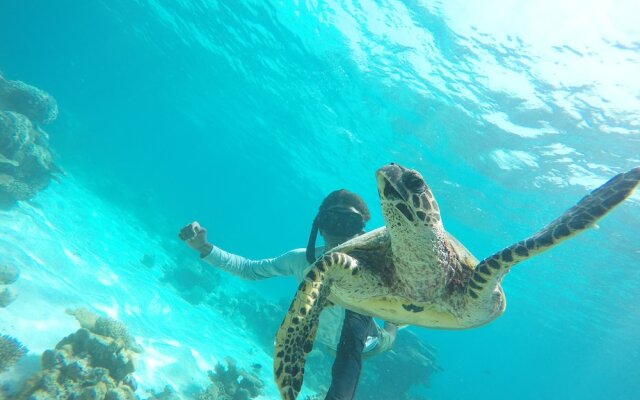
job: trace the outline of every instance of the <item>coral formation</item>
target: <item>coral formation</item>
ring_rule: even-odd
[[[122,343],[126,349],[129,349],[135,352],[140,353],[142,349],[129,334],[125,326],[122,322],[109,318],[99,317],[96,322],[93,332],[100,335],[113,338],[113,339]]]
[[[46,124],[55,120],[58,114],[58,109],[56,101],[51,95],[40,89],[20,81],[12,81],[6,80],[0,74],[0,110],[14,111],[25,116],[35,123]]]
[[[12,398],[16,400],[74,399],[117,400],[135,400],[136,383],[132,375],[135,369],[136,352],[132,349],[135,345],[123,324],[116,321],[94,315],[85,309],[77,309],[69,312],[76,317],[83,327],[59,342],[54,349],[45,351],[41,358],[42,370],[27,380],[22,389]]]
[[[8,335],[2,335],[0,338],[0,374],[6,370],[14,364],[23,356],[28,352],[28,349],[19,341],[15,338]]]
[[[67,313],[75,317],[82,327],[95,334],[113,339],[120,344],[126,349],[138,353],[142,352],[142,349],[129,334],[125,325],[121,322],[110,318],[98,316],[85,308],[80,307],[66,310]]]
[[[208,371],[208,375],[212,383],[207,390],[196,397],[197,400],[247,400],[259,396],[264,384],[256,375],[237,368],[235,361],[230,358],[226,358],[227,368],[218,362],[214,371]]]
[[[66,313],[75,317],[81,327],[91,331],[94,329],[96,322],[99,317],[98,315],[92,312],[87,309],[82,307],[79,307],[74,309],[67,309]]]
[[[57,117],[58,110],[55,101],[50,95],[43,91],[19,81],[7,81],[0,75],[0,205],[12,205],[15,201],[28,199],[47,186],[54,173],[59,171],[53,162],[52,155],[49,149],[49,135],[38,125],[53,121]]]
[[[53,164],[51,152],[48,147],[48,135],[38,127],[33,125],[29,119],[23,115],[13,112],[0,110],[0,202],[7,204],[17,200],[26,200],[47,186],[53,173],[57,171],[57,167]]]

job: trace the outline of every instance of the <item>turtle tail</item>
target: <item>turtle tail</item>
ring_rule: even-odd
[[[565,240],[574,236],[592,226],[601,218],[627,198],[640,183],[640,166],[626,172],[616,175],[607,182],[593,191],[555,220],[533,235],[502,250],[486,258],[477,265],[468,286],[468,294],[474,298],[478,298],[481,292],[492,292],[505,274],[509,272],[510,268],[522,261],[541,253]]]

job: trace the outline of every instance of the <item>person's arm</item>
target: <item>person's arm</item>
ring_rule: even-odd
[[[233,254],[227,252],[209,243],[206,237],[206,229],[200,226],[197,222],[193,222],[182,229],[179,236],[189,247],[198,252],[203,260],[232,274],[247,280],[258,280],[276,276],[286,276],[295,275],[297,270],[303,270],[307,265],[304,254],[301,250],[294,250],[286,253],[278,257],[265,259],[255,260],[249,259]]]
[[[389,346],[391,347],[395,341],[397,335],[398,327],[398,326],[392,323],[385,321],[384,322],[383,328],[389,336],[390,341]]]
[[[398,331],[407,325],[399,326],[389,322],[385,321],[382,329],[376,323],[376,328],[378,331],[378,343],[375,348],[362,354],[364,359],[369,358],[380,354],[392,348],[397,336]]]

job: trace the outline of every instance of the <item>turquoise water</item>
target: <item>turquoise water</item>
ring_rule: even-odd
[[[70,1],[44,2],[5,0],[0,6],[0,69],[7,78],[25,81],[52,93],[60,108],[59,119],[47,127],[58,163],[68,174],[32,200],[0,213],[2,258],[20,266],[19,298],[0,313],[0,332],[17,336],[30,348],[29,358],[1,378],[13,382],[37,363],[39,354],[78,327],[63,309],[82,304],[124,321],[146,350],[136,373],[141,388],[162,389],[167,381],[179,390],[207,380],[204,371],[230,353],[241,363],[265,364],[265,399],[277,396],[269,374],[270,353],[255,343],[252,333],[228,326],[229,318],[214,307],[190,304],[162,277],[161,264],[192,261],[175,238],[179,227],[195,218],[208,227],[213,244],[247,257],[264,258],[304,245],[317,206],[326,193],[342,186],[362,194],[373,211],[369,229],[382,224],[373,172],[384,163],[395,162],[421,171],[439,201],[445,226],[480,259],[536,231],[609,177],[640,164],[640,30],[635,20],[640,8],[635,2],[488,1],[472,5],[465,2],[367,1],[280,2],[191,0],[173,1]],[[592,230],[514,269],[503,282],[509,305],[504,317],[483,328],[458,332],[408,328],[437,349],[441,372],[433,375],[422,395],[429,399],[634,399],[640,391],[640,271],[640,195],[636,194]],[[226,280],[227,289],[256,291],[275,301],[296,289],[292,279],[251,283]],[[155,255],[155,269],[139,263],[146,253]]]

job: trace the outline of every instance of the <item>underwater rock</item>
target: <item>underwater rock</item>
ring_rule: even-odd
[[[122,324],[113,324],[113,320],[96,316],[92,318],[88,316],[92,313],[84,309],[79,309],[78,315],[82,316],[84,322],[94,320],[93,328],[106,334],[95,333],[84,327],[61,340],[54,349],[45,351],[41,358],[42,371],[29,378],[20,391],[13,399],[18,400],[52,399],[105,400],[136,400],[134,392],[136,385],[131,375],[134,371],[136,354],[127,344],[128,333]]]
[[[0,264],[0,284],[5,285],[11,284],[15,282],[18,278],[21,272],[16,267],[5,264]]]
[[[20,81],[13,81],[5,80],[0,74],[0,110],[14,111],[25,116],[36,123],[45,124],[49,123],[56,119],[58,114],[58,109],[56,101],[51,95],[44,91]]]
[[[54,165],[48,142],[48,135],[41,129],[33,125],[29,119],[21,114],[8,111],[0,111],[0,204],[8,205],[18,200],[28,199],[47,186],[53,174],[60,170]]]
[[[256,375],[237,368],[235,360],[231,358],[226,358],[227,368],[219,363],[215,366],[214,371],[208,371],[208,376],[212,383],[205,391],[196,397],[197,400],[246,400],[258,397],[261,393],[264,383]]]
[[[13,365],[23,356],[28,352],[28,349],[19,341],[15,338],[11,336],[7,335],[2,335],[0,338],[0,373],[2,373]]]

